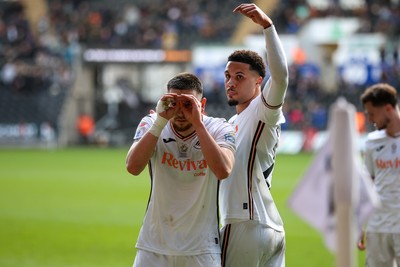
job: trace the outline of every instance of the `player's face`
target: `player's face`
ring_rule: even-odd
[[[185,132],[191,129],[192,128],[192,124],[185,118],[183,111],[179,108],[177,108],[175,115],[171,120],[172,123],[174,128],[177,132]],[[179,94],[177,95],[184,94],[188,94],[193,95],[199,98],[195,90],[184,90],[170,89],[169,92],[172,93]]]
[[[381,106],[373,106],[371,102],[367,102],[364,106],[365,112],[369,122],[373,123],[375,127],[379,130],[385,129],[389,123],[390,121],[387,111],[388,108],[387,105]]]
[[[225,73],[225,88],[228,101],[228,105],[234,106],[246,103],[248,103],[258,95],[258,87],[262,81],[262,77],[256,72],[250,70],[250,65],[245,63],[229,61],[226,66]]]

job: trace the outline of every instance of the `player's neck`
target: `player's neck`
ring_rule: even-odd
[[[396,113],[391,120],[389,124],[386,129],[386,132],[389,136],[394,137],[400,137],[400,115],[397,113]]]
[[[258,93],[256,92],[253,96],[252,98],[247,101],[240,104],[236,105],[236,110],[237,114],[239,114],[245,110],[250,104],[260,93],[258,91]]]

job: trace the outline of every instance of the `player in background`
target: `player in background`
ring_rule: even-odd
[[[229,56],[225,71],[225,87],[229,105],[235,105],[237,113],[229,120],[236,129],[236,158],[234,167],[229,178],[221,182],[220,189],[221,224],[222,252],[222,265],[228,267],[285,266],[285,234],[282,220],[270,192],[271,182],[277,147],[281,131],[280,125],[285,122],[282,110],[282,106],[288,85],[288,71],[286,59],[281,43],[272,21],[259,7],[253,4],[241,4],[233,10],[246,16],[262,27],[266,43],[267,61],[270,71],[270,76],[262,90],[262,84],[266,74],[266,67],[262,59],[257,53],[247,50],[235,51]]]
[[[361,100],[368,120],[375,125],[376,130],[368,134],[365,149],[364,159],[367,169],[373,180],[382,205],[369,217],[366,229],[366,234],[362,233],[358,246],[360,250],[366,249],[366,267],[374,267],[395,266],[394,261],[400,267],[400,112],[398,104],[398,96],[395,88],[388,84],[380,83],[367,88],[361,96]]]
[[[188,73],[181,73],[170,80],[167,85],[167,91],[157,103],[156,112],[143,118],[138,126],[133,143],[127,155],[126,164],[128,172],[134,175],[139,175],[147,165],[150,173],[151,187],[150,199],[136,246],[137,254],[133,266],[138,267],[160,266],[167,267],[200,267],[221,266],[221,253],[219,235],[218,208],[218,181],[227,178],[231,171],[234,163],[235,144],[234,129],[225,119],[209,117],[203,114],[206,102],[201,81],[195,75]]]

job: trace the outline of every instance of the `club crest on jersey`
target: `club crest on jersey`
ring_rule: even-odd
[[[179,158],[187,158],[188,154],[187,156],[188,149],[188,145],[184,143],[178,145],[179,153]]]

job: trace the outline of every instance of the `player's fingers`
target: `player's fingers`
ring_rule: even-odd
[[[195,96],[191,96],[190,100],[191,106],[195,107],[200,110],[201,110],[201,104],[200,100],[198,100]]]
[[[237,12],[242,8],[243,4],[241,4],[235,8],[232,12]]]
[[[359,239],[357,244],[357,248],[362,251],[365,250],[366,246],[365,244],[364,235],[361,235]]]
[[[256,5],[252,4],[242,4],[240,5],[233,10],[233,12],[239,12],[243,14],[244,14],[252,10],[254,10],[258,7]]]
[[[168,93],[164,94],[161,98],[162,101],[166,101],[171,99],[175,99],[177,95],[178,94],[171,93]]]
[[[185,105],[185,102],[191,102],[189,103],[194,104],[198,102],[198,100],[194,95],[186,94],[180,94],[182,95],[178,95],[178,99],[179,101],[184,103]]]
[[[161,113],[166,111],[170,109],[174,109],[174,108],[176,105],[176,94],[172,94],[168,93],[166,95],[165,93],[157,103],[156,109],[156,113]]]
[[[233,12],[241,12],[241,13],[245,11],[246,9],[247,7],[248,9],[248,5],[244,4],[242,4],[240,5],[233,10]]]
[[[255,10],[246,10],[248,11],[243,10],[239,12],[241,13],[241,14],[253,20],[254,20],[260,17],[259,13]]]
[[[359,241],[357,245],[358,249],[362,251],[365,250],[366,247],[363,241]]]

